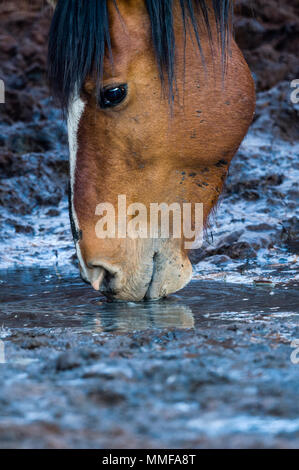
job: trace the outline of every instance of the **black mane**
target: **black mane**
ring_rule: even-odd
[[[106,53],[112,58],[107,2],[112,1],[117,9],[117,0],[58,0],[51,26],[49,38],[48,61],[49,80],[52,91],[60,100],[64,109],[67,109],[71,97],[80,90],[86,78],[91,72],[95,72],[100,82],[103,75],[103,68],[104,58]],[[174,0],[145,0],[151,24],[152,38],[162,84],[168,83],[169,95],[173,100],[175,85],[174,67],[175,47],[172,6]],[[202,55],[199,29],[197,20],[199,12],[204,19],[209,35],[211,31],[208,16],[208,2],[204,0],[178,0],[180,4],[185,31],[185,35],[189,27],[193,29],[199,50]],[[216,20],[223,57],[226,53],[228,42],[233,0],[211,0]]]

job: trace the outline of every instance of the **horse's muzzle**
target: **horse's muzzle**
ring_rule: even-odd
[[[128,301],[157,300],[177,291],[184,287],[190,281],[192,274],[192,266],[187,256],[180,253],[167,252],[169,253],[157,252],[150,258],[140,259],[137,265],[129,258],[127,263],[124,261],[118,265],[97,259],[89,262],[88,277],[87,281],[92,285],[95,290],[99,291],[111,300],[120,301]]]

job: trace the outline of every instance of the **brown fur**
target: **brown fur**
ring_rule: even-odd
[[[104,267],[107,274],[105,286],[114,298],[129,300],[140,300],[146,295],[151,298],[158,298],[183,287],[190,277],[191,269],[182,241],[124,240],[101,240],[96,238],[95,227],[98,218],[95,214],[95,206],[101,202],[112,202],[116,207],[118,194],[126,194],[127,203],[140,202],[149,207],[150,202],[203,202],[205,222],[223,187],[230,162],[246,133],[253,117],[255,100],[253,80],[243,56],[233,40],[224,78],[221,63],[221,50],[217,43],[215,25],[213,29],[213,52],[204,25],[201,29],[201,39],[205,61],[205,67],[194,44],[195,38],[188,34],[184,57],[184,42],[181,15],[176,15],[176,81],[177,89],[172,114],[166,97],[162,97],[161,86],[152,45],[149,20],[143,0],[118,0],[117,4],[121,15],[121,20],[114,7],[110,7],[114,69],[107,59],[105,66],[104,85],[127,83],[129,92],[125,102],[114,109],[103,110],[97,106],[95,96],[95,84],[91,77],[86,83],[81,97],[87,104],[80,123],[78,135],[78,151],[74,195],[74,204],[83,236],[80,246],[84,260],[91,272],[98,272],[96,267]],[[216,23],[211,16],[211,24]]]

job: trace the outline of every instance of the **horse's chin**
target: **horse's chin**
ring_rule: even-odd
[[[163,255],[158,255],[155,260],[155,268],[153,272],[152,278],[144,298],[151,301],[158,300],[178,291],[188,284],[192,276],[192,266],[188,258],[181,258],[181,256],[174,256],[166,257]]]

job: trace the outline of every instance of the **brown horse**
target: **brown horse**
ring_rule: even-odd
[[[254,84],[249,69],[232,36],[232,1],[225,0],[58,0],[51,26],[49,46],[49,73],[51,86],[61,100],[67,115],[70,152],[70,203],[71,223],[82,277],[97,289],[114,299],[127,300],[157,299],[179,290],[191,279],[192,269],[184,243],[185,237],[178,238],[130,237],[117,234],[113,237],[98,237],[95,228],[99,220],[98,204],[105,202],[115,209],[105,218],[108,226],[113,213],[117,218],[119,212],[118,201],[119,195],[125,195],[127,204],[137,203],[149,208],[152,203],[165,204],[203,203],[203,218],[205,223],[220,194],[232,158],[245,135],[252,120],[255,104]]]

